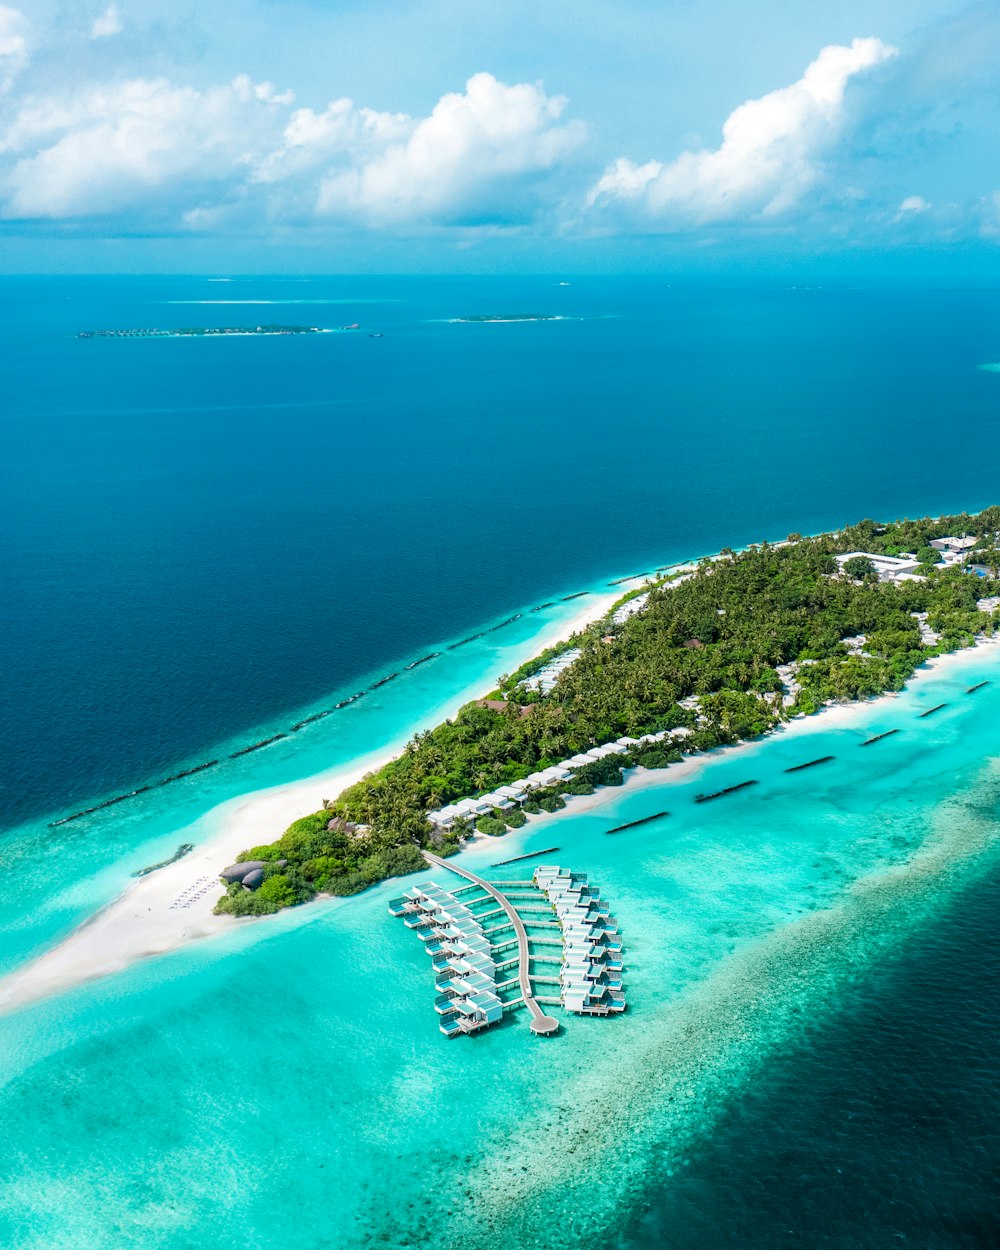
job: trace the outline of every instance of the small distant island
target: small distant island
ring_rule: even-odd
[[[290,826],[276,842],[247,849],[222,875],[228,886],[215,911],[237,915],[264,915],[322,894],[351,895],[386,877],[421,870],[424,850],[451,855],[472,832],[497,836],[524,825],[529,816],[565,807],[565,796],[591,794],[597,786],[622,785],[624,769],[666,769],[688,755],[762,736],[791,717],[813,713],[829,703],[858,701],[900,689],[929,658],[972,645],[1000,629],[1000,506],[977,514],[881,523],[868,520],[836,532],[723,551],[691,565],[658,570],[616,602],[605,617],[500,679],[496,691],[463,707],[454,718],[412,738],[400,756]]]
[[[534,313],[509,313],[507,314],[484,314],[461,317],[454,320],[459,323],[494,323],[517,322],[552,321],[567,320],[565,316]]]
[[[94,330],[82,331],[76,336],[81,339],[104,338],[159,338],[249,336],[317,334],[326,332],[321,327],[293,325],[262,325],[254,327],[190,327],[170,329],[147,328]],[[357,329],[357,326],[344,327],[344,329]]]

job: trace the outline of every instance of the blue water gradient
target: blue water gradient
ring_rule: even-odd
[[[227,801],[383,750],[525,657],[539,634],[580,607],[559,597],[710,550],[876,515],[974,508],[995,499],[997,378],[976,365],[995,357],[1000,308],[993,293],[688,290],[639,281],[313,279],[4,280],[0,566],[5,688],[0,968],[12,968],[114,898],[135,869],[212,834]],[[318,903],[176,953],[4,1019],[0,1039],[0,1245],[25,1250],[196,1250],[225,1241],[270,1250],[439,1243],[497,1247],[788,1244],[800,1210],[808,1245],[885,1245],[900,1229],[935,1246],[974,1245],[992,1192],[979,1160],[997,1155],[996,1123],[952,1095],[949,1048],[959,1044],[977,1088],[1000,1087],[989,1027],[970,1035],[956,1006],[949,958],[979,959],[998,859],[994,759],[1000,752],[1000,659],[979,651],[843,728],[824,727],[713,759],[697,777],[605,794],[600,808],[545,820],[466,854],[471,867],[548,845],[601,881],[627,936],[630,1010],[620,1021],[568,1020],[560,1038],[539,1045],[518,1018],[480,1038],[449,1042],[438,1033],[428,961],[411,933],[384,913],[394,882],[351,900]],[[841,1137],[834,1225],[814,1200],[830,1158],[831,1102],[892,1081],[892,1055],[925,1083],[928,1113],[952,1117],[918,1162],[939,1177],[900,1225],[867,1219],[890,1107],[865,1105],[865,1131]],[[905,967],[954,923],[966,934],[945,958],[912,967],[940,1030],[936,1063],[894,1039],[843,1055],[855,1016],[878,992],[905,1002]],[[80,328],[251,323],[259,317],[364,328],[308,338],[76,340]],[[397,680],[277,743],[66,825],[49,825],[68,812],[272,735],[398,669]],[[496,326],[448,323],[471,312],[565,313],[581,319]],[[966,1011],[995,1024],[993,983],[970,977]],[[762,1193],[758,1174],[786,1147],[801,1168]],[[842,1081],[796,1081],[796,1072],[835,1053]],[[215,298],[330,301],[291,306],[174,303]],[[666,808],[666,820],[609,838],[607,828]],[[752,778],[760,784],[710,805],[692,797]],[[905,732],[861,751],[860,739],[898,724]],[[518,620],[453,651],[449,645],[518,614]],[[784,769],[827,753],[836,761],[798,774]]]
[[[560,1227],[561,1245],[663,1244],[651,1211],[700,1198],[709,1207],[731,1121],[759,1081],[777,1082],[781,1062],[838,1020],[858,984],[922,939],[965,895],[1000,876],[994,757],[1000,753],[1000,655],[975,653],[894,700],[873,705],[851,725],[782,736],[720,756],[691,777],[605,795],[599,808],[549,818],[465,854],[470,867],[484,869],[496,858],[558,844],[562,861],[585,865],[604,886],[627,937],[630,1009],[619,1021],[567,1019],[560,1038],[539,1043],[519,1018],[480,1038],[449,1042],[438,1033],[430,969],[419,941],[384,909],[399,883],[388,883],[354,900],[321,902],[130,970],[7,1018],[0,1046],[0,1105],[9,1149],[0,1190],[0,1239],[17,1246],[191,1248],[230,1239],[252,1247],[405,1246],[455,1239],[472,1246],[523,1247],[540,1227]],[[952,990],[946,965],[922,985],[926,1010]],[[759,785],[706,806],[692,798],[751,777]],[[666,808],[666,820],[609,837],[608,827]],[[973,1153],[1000,1147],[995,1123],[979,1119]],[[774,1140],[783,1133],[762,1093],[756,1131]],[[781,1222],[799,1191],[791,1178],[768,1218]],[[731,1164],[725,1184],[753,1195],[753,1175]],[[837,758],[821,768],[788,774],[786,768],[827,753]],[[868,749],[859,743],[890,726],[903,732]],[[801,1151],[804,1107],[790,1131]],[[919,713],[945,700],[950,706],[927,720]],[[733,1244],[719,1227],[707,1245]],[[993,684],[969,696],[966,687],[988,678]]]
[[[210,757],[219,742],[257,732],[371,673],[529,606],[613,576],[748,541],[834,526],[866,515],[980,507],[996,493],[985,470],[999,460],[998,381],[975,366],[995,357],[1000,315],[993,292],[675,289],[660,281],[582,279],[565,288],[547,279],[66,279],[3,279],[0,306],[0,402],[4,410],[0,486],[0,583],[7,715],[0,719],[0,827],[81,805]],[[113,327],[255,324],[272,319],[334,327],[359,321],[361,331],[292,338],[77,340],[78,330]],[[449,324],[450,317],[496,312],[572,313],[578,320],[516,324]],[[329,305],[177,303],[217,299],[344,301]]]

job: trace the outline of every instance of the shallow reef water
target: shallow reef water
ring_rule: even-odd
[[[146,964],[7,1018],[2,1041],[4,1145],[0,1238],[18,1248],[151,1246],[186,1250],[231,1237],[250,1247],[416,1246],[439,1238],[500,1247],[566,1245],[688,1244],[723,1199],[738,1208],[743,1187],[769,1215],[749,1167],[741,1169],[735,1124],[772,1145],[779,1130],[765,1092],[793,1084],[803,1050],[829,1045],[858,1001],[999,872],[994,756],[1000,755],[1000,685],[965,697],[972,680],[999,674],[996,652],[972,653],[900,696],[859,711],[856,723],[775,738],[713,758],[694,776],[606,793],[600,806],[536,821],[499,843],[480,843],[463,857],[474,870],[508,855],[559,844],[559,859],[599,880],[621,924],[627,950],[629,1011],[613,1021],[565,1017],[561,1035],[543,1042],[530,1036],[520,1012],[479,1038],[448,1041],[437,1030],[431,969],[418,939],[384,909],[398,881],[347,902],[321,903]],[[708,781],[717,790],[749,776],[760,784],[709,805],[693,803]],[[607,828],[667,808],[670,817],[613,837]],[[889,724],[904,731],[859,754],[860,741]],[[820,753],[836,756],[823,770],[783,771]],[[799,1148],[808,1128],[808,1089],[798,1113]],[[918,713],[947,696],[950,707],[930,721]],[[727,1142],[735,1157],[720,1182],[718,1156]],[[864,1192],[858,1192],[857,1245],[864,1241]],[[666,1233],[662,1223],[685,1211],[684,1226]],[[707,1243],[732,1244],[719,1226]]]

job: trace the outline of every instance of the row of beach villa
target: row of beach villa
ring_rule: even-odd
[[[688,728],[681,727],[645,735],[639,738],[624,736],[612,742],[575,755],[543,770],[533,773],[518,781],[477,797],[464,799],[427,814],[427,820],[443,831],[447,831],[460,819],[474,820],[479,816],[489,814],[495,809],[508,810],[524,802],[533,791],[555,788],[572,779],[574,770],[610,756],[627,754],[633,747],[675,739],[679,742],[692,733]]]
[[[473,882],[450,892],[431,880],[415,886],[388,904],[388,911],[417,933],[432,961],[437,993],[434,1002],[442,1033],[449,1037],[476,1033],[502,1020],[505,1012],[524,1007],[531,1009],[531,1031],[542,1036],[558,1030],[558,1020],[541,1012],[540,1004],[552,1004],[581,1015],[607,1016],[625,1011],[623,948],[616,920],[596,886],[589,884],[586,875],[552,866],[538,866],[530,880],[487,882],[450,863],[451,870]]]

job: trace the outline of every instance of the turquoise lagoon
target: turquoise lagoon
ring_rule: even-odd
[[[416,937],[384,910],[400,883],[391,881],[354,900],[320,902],[132,969],[4,1020],[1,1105],[7,1153],[0,1204],[1,1244],[43,1250],[144,1246],[185,1250],[230,1241],[250,1247],[405,1246],[452,1240],[479,1247],[571,1244],[613,1245],[628,1216],[649,1206],[646,1190],[689,1174],[717,1123],[818,1020],[833,1019],[852,985],[931,925],[965,891],[998,871],[995,756],[1000,754],[1000,652],[987,647],[920,676],[907,693],[859,709],[850,722],[823,722],[709,759],[693,776],[603,792],[599,806],[530,822],[525,830],[466,852],[461,862],[483,871],[496,859],[559,844],[558,861],[586,870],[601,883],[622,925],[627,947],[629,1012],[616,1021],[565,1019],[562,1034],[548,1042],[532,1038],[520,1013],[480,1038],[448,1041],[437,1030],[430,965]],[[612,837],[608,827],[665,809],[671,816]],[[703,805],[693,797],[753,778],[757,786]],[[795,774],[784,770],[829,753],[834,761]],[[891,727],[903,732],[863,749],[863,739]],[[488,869],[504,879],[518,868]]]
[[[970,510],[992,502],[1000,444],[995,383],[1000,308],[994,291],[772,289],[752,284],[683,288],[658,279],[440,278],[245,277],[221,289],[198,277],[2,280],[0,536],[5,713],[0,719],[0,972],[22,965],[120,893],[134,871],[212,834],[226,803],[378,753],[529,655],[538,633],[577,611],[559,597],[707,551],[876,516]],[[744,1247],[998,1244],[994,1178],[981,1164],[1000,1155],[997,1052],[999,860],[993,844],[1000,660],[985,650],[924,678],[902,698],[861,710],[849,729],[828,721],[709,762],[699,777],[604,793],[600,809],[570,812],[467,854],[474,866],[547,845],[600,881],[621,920],[628,947],[630,1012],[619,1022],[567,1020],[562,1036],[539,1045],[518,1018],[485,1037],[449,1042],[437,1031],[430,966],[413,935],[384,911],[397,882],[353,900],[305,907],[0,1019],[0,1246],[14,1250],[199,1250],[225,1242],[262,1250],[421,1244]],[[363,324],[363,332],[274,339],[77,340],[82,328],[257,322],[259,310],[201,304],[219,293],[252,304],[308,299],[317,325]],[[397,669],[400,678],[272,745],[64,826],[49,821],[281,732]],[[517,325],[456,325],[454,318],[507,310],[566,315],[567,320]],[[698,807],[693,794],[751,778],[757,787]],[[605,828],[667,808],[671,817],[611,838]],[[897,724],[906,731],[862,751],[858,738]],[[518,620],[453,651],[448,646],[520,613]],[[836,761],[798,774],[783,769],[826,753]]]

